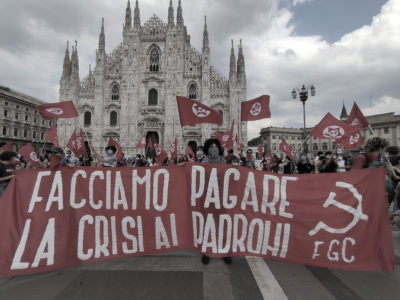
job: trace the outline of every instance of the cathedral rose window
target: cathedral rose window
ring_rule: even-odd
[[[155,72],[159,71],[159,63],[160,57],[159,50],[157,48],[153,48],[150,53],[150,71]]]

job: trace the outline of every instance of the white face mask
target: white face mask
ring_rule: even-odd
[[[110,155],[114,154],[113,153],[113,151],[111,150],[107,150],[107,154]]]

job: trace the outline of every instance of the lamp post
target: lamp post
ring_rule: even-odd
[[[297,88],[293,88],[292,93],[293,100],[297,98],[297,94],[299,94],[299,98],[303,105],[303,142],[306,137],[306,125],[305,108],[305,104],[308,99],[308,93],[310,90],[311,96],[315,96],[315,87],[312,85],[307,86],[307,87],[303,84],[301,88],[302,89]],[[307,146],[308,145],[304,144],[305,150],[306,150]]]

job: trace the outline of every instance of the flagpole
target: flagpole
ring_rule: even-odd
[[[368,129],[369,129],[371,134],[374,135],[375,135],[373,130],[371,126],[372,125],[368,125]]]

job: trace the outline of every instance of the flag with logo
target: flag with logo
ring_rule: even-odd
[[[78,116],[78,113],[72,101],[63,101],[65,102],[51,103],[39,105],[36,105],[36,107],[43,118],[49,120],[56,118],[74,118]]]
[[[360,147],[364,145],[364,138],[361,133],[362,132],[358,131],[347,136],[345,136],[340,139],[336,140],[337,143],[341,145],[346,149],[355,149]]]
[[[238,138],[238,136],[236,133],[235,143],[236,141],[236,148],[238,152],[239,150],[239,152],[243,150],[244,146],[242,143],[241,144]]]
[[[234,121],[233,119],[230,130],[226,131],[221,137],[221,143],[222,147],[227,149],[228,151],[233,148],[233,135],[234,125]]]
[[[143,150],[146,146],[146,132],[144,132],[142,136],[140,138],[136,145],[137,148],[142,148]]]
[[[46,140],[47,141],[51,143],[56,147],[58,147],[60,146],[59,143],[57,131],[57,127],[55,122],[53,122],[51,128],[48,133]]]
[[[115,146],[117,150],[115,154],[114,154],[119,162],[121,160],[123,159],[122,151],[123,153],[121,145],[117,142],[110,136],[109,138],[108,145],[109,146]]]
[[[241,103],[241,121],[251,121],[258,120],[271,117],[270,108],[269,110],[270,96],[268,95],[263,95],[259,97],[252,100],[246,101]]]
[[[356,103],[355,101],[354,103],[351,112],[346,122],[348,124],[357,128],[361,129],[368,126],[369,124],[368,120],[365,117]]]
[[[164,150],[159,144],[155,143],[154,144],[154,149],[156,153],[156,157],[158,165],[161,166],[162,166],[163,162],[164,162],[168,155],[167,156],[167,151]]]
[[[354,133],[358,131],[358,128],[347,124],[339,120],[329,113],[327,113],[324,117],[314,128],[309,135],[322,139],[333,139],[337,140],[345,136],[349,136]]]
[[[285,139],[282,139],[282,141],[280,145],[279,149],[286,154],[286,156],[290,157],[292,160],[294,157],[294,153],[293,149],[291,145],[287,143]]]
[[[67,143],[66,145],[76,156],[77,150],[77,136],[75,131],[73,131],[70,138]]]
[[[177,142],[177,138],[175,137],[174,141],[170,144],[171,154],[170,160],[172,163],[177,155],[177,150],[178,146]]]
[[[28,161],[36,168],[40,168],[40,163],[39,158],[33,147],[34,146],[30,143],[28,143],[22,147],[17,153],[21,154],[24,158]]]
[[[221,124],[221,117],[218,111],[199,102],[189,99],[185,97],[177,96],[177,101],[181,126],[193,125],[201,123],[206,123]]]

